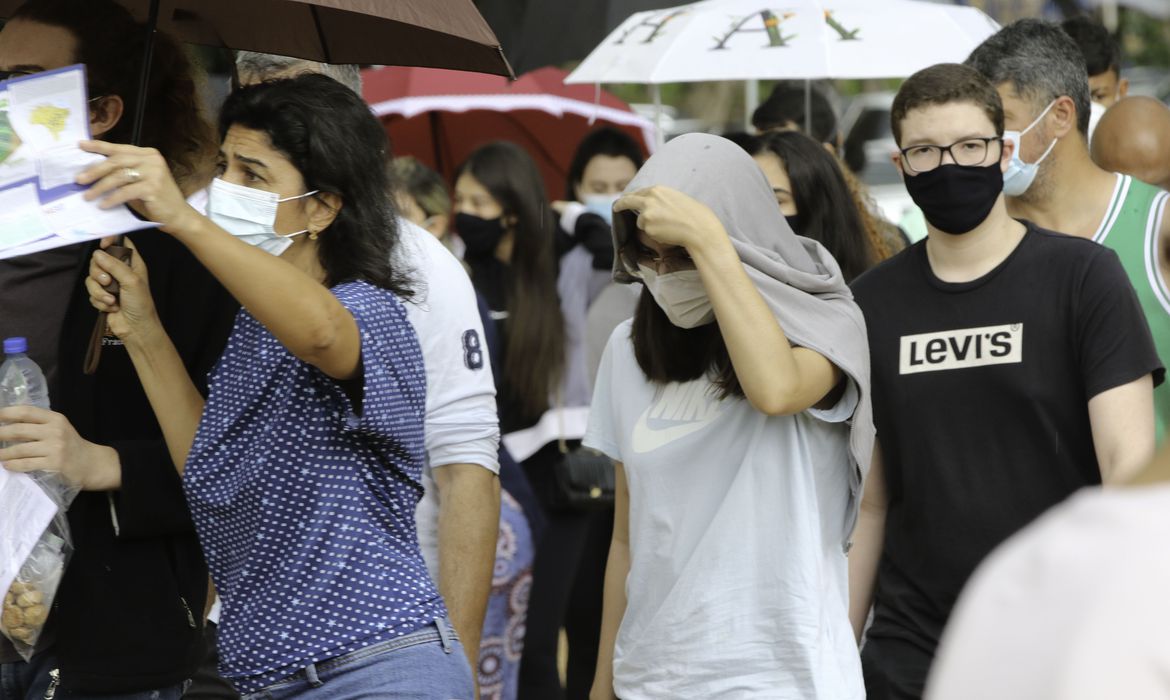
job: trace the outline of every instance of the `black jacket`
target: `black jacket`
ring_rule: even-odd
[[[181,485],[160,429],[124,346],[107,336],[97,374],[87,377],[81,370],[88,339],[97,317],[84,286],[92,247],[83,255],[61,338],[58,394],[52,397],[54,408],[66,416],[85,440],[117,449],[122,465],[122,488],[115,492],[82,492],[68,510],[75,550],[64,576],[52,612],[62,687],[89,693],[141,691],[179,683],[192,675],[202,656],[202,623],[208,585],[206,566],[192,524]],[[152,293],[162,322],[201,392],[206,393],[206,376],[222,352],[238,307],[232,298],[183,246],[165,233],[149,230],[130,235],[147,265]]]

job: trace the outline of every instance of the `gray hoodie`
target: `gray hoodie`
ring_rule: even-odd
[[[705,134],[689,134],[672,139],[646,162],[626,189],[627,193],[655,185],[667,186],[688,195],[712,209],[728,233],[748,275],[770,307],[791,344],[815,350],[848,375],[859,391],[859,401],[851,422],[850,451],[856,466],[852,487],[851,525],[855,520],[862,482],[870,463],[874,441],[870,388],[870,365],[865,321],[843,278],[837,262],[820,243],[792,233],[761,170],[739,146],[721,137]],[[638,281],[627,269],[628,256],[621,254],[628,240],[636,234],[634,215],[616,215],[613,229],[615,244],[614,280],[626,284]]]

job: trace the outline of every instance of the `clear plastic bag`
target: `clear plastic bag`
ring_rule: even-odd
[[[31,659],[42,633],[66,566],[72,553],[72,544],[66,512],[78,491],[53,474],[45,471],[30,474],[40,487],[58,505],[57,513],[40,537],[4,596],[0,609],[0,632],[11,641],[16,650],[26,661]]]

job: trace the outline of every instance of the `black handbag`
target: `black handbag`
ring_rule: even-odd
[[[610,508],[614,507],[615,469],[613,461],[606,455],[590,448],[579,447],[575,449],[569,449],[563,439],[560,442],[561,457],[554,466],[554,472],[557,495],[557,499],[562,507],[577,510],[589,510]]]
[[[613,462],[608,456],[594,449],[583,447],[569,447],[564,436],[563,405],[558,391],[556,406],[561,423],[560,436],[557,440],[561,458],[554,464],[554,499],[558,508],[584,511],[610,508],[614,507],[615,467]]]

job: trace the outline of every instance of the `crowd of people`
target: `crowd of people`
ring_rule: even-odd
[[[0,699],[402,698],[507,700],[713,698],[1162,698],[1169,655],[1157,619],[1164,566],[1151,554],[1166,523],[1167,454],[1154,458],[1170,417],[1163,360],[1170,351],[1169,226],[1170,108],[1127,93],[1113,39],[1098,25],[1021,20],[998,31],[960,64],[931,65],[906,79],[892,104],[893,159],[929,233],[916,244],[882,215],[852,172],[850,153],[825,96],[781,84],[753,115],[756,133],[680,135],[648,155],[626,132],[601,126],[580,141],[558,200],[525,150],[503,140],[481,144],[448,180],[394,149],[362,98],[358,68],[239,51],[230,93],[216,116],[202,111],[199,70],[176,41],[159,34],[146,94],[138,94],[143,29],[114,0],[27,0],[0,30],[0,75],[8,77],[86,63],[95,162],[76,180],[101,207],[127,206],[157,226],[128,235],[129,260],[106,253],[109,240],[0,261],[0,337],[22,336],[48,379],[53,408],[0,407],[0,463],[11,472],[51,470],[82,492],[67,512],[75,550],[31,659],[0,636]],[[96,372],[82,371],[87,338],[100,313],[105,325]],[[140,99],[148,102],[141,145],[130,145],[130,117]],[[588,465],[592,492],[581,500],[575,478]]]

